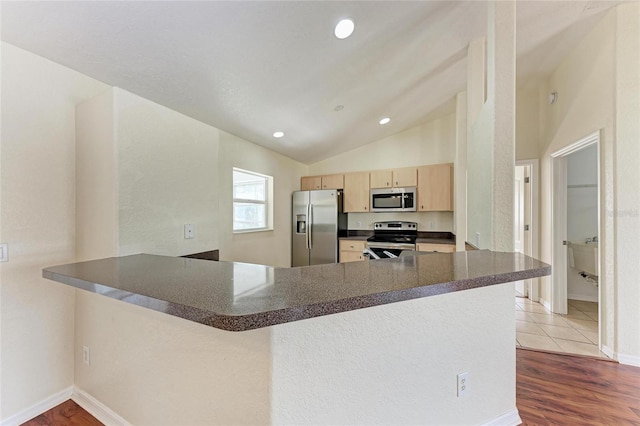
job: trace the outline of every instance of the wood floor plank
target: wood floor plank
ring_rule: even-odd
[[[523,349],[516,349],[516,399],[519,412],[524,425],[640,425],[640,368],[622,365],[612,362],[591,358],[559,354],[553,354]]]
[[[72,400],[68,400],[46,412],[26,422],[21,426],[102,426],[103,424]]]

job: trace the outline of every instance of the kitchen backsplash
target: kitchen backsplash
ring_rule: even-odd
[[[403,221],[418,222],[418,231],[430,231],[453,232],[454,212],[405,212],[399,213],[348,213],[348,230],[373,230],[373,225],[375,222],[388,221]]]

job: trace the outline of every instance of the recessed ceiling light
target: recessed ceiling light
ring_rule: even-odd
[[[379,122],[379,124],[383,125],[387,124],[392,120],[388,117],[384,117],[386,118],[382,118]]]
[[[284,132],[280,131],[278,131],[273,133],[273,137],[278,138],[282,138],[284,136]]]
[[[337,105],[334,109],[334,111],[341,111],[344,107],[344,105]]]
[[[344,39],[348,37],[353,33],[354,29],[354,22],[350,19],[343,19],[337,24],[334,30],[335,36],[339,39]]]

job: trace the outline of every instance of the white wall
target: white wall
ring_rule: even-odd
[[[613,139],[615,99],[614,95],[615,13],[608,13],[585,38],[562,62],[539,92],[540,118],[541,122],[540,207],[541,233],[540,238],[541,260],[552,264],[552,230],[551,165],[550,155],[596,131],[601,131],[601,201],[613,196]],[[614,255],[613,228],[605,226],[600,235],[601,256],[612,260]],[[614,309],[614,298],[607,296],[607,283],[614,283],[613,275],[605,268],[601,268],[600,284],[603,288],[601,302],[605,310]],[[551,280],[549,276],[541,278],[540,297],[543,303],[549,303],[551,299]],[[602,326],[602,343],[606,345],[612,344],[613,332],[612,323],[605,317]],[[548,94],[556,90],[559,94],[557,103],[551,105],[546,101]]]
[[[455,162],[456,126],[455,114],[451,114],[444,117],[425,123],[331,158],[309,165],[308,175],[318,175],[336,173],[385,169],[444,163],[451,163]],[[348,229],[373,230],[373,222],[389,220],[417,221],[420,231],[433,231],[454,232],[453,216],[451,212],[419,212],[413,213],[350,213],[348,217]]]
[[[220,259],[287,267],[291,266],[291,212],[292,192],[299,190],[300,178],[309,173],[306,165],[246,141],[220,130],[219,164],[218,171],[220,201],[219,206],[220,210],[219,217]],[[274,194],[273,205],[273,230],[260,232],[244,233],[233,233],[232,212],[232,171],[234,167],[256,172],[273,177]]]
[[[175,256],[218,249],[218,130],[174,111],[118,88],[113,88],[106,93],[77,105],[77,135],[78,201],[77,205],[78,255],[81,260],[128,254],[145,253]],[[184,239],[184,224],[194,224],[196,236],[192,239]]]
[[[640,261],[637,248],[640,223],[640,204],[637,198],[639,153],[638,144],[640,137],[638,125],[640,89],[638,85],[640,71],[638,26],[640,28],[640,4],[636,3],[617,6],[605,16],[559,66],[540,90],[541,152],[541,259],[551,264],[552,220],[550,155],[596,131],[600,132],[600,246],[601,262],[600,268],[601,340],[606,349],[618,355],[621,361],[640,365],[640,319],[637,308],[640,304],[640,288],[635,277]],[[550,279],[544,278],[541,287],[541,298],[549,302],[551,295]],[[551,105],[546,104],[547,94],[554,90],[559,93],[558,103]]]
[[[82,345],[88,345],[91,350],[91,365],[87,366],[79,359],[75,368],[75,384],[133,425],[194,425],[223,424],[253,425],[264,424],[270,415],[270,328],[238,333],[224,331],[77,289],[76,317],[83,320],[76,322],[76,353],[82,353]]]
[[[467,240],[478,247],[502,251],[513,251],[513,193],[515,158],[515,2],[488,2],[486,52],[486,100],[478,112],[478,106],[483,90],[481,77],[484,73],[483,43],[475,42],[469,45],[468,102],[467,175]]]
[[[640,233],[640,170],[640,82],[640,2],[619,6],[616,10],[617,27],[616,32],[616,110],[615,114],[616,132],[616,158],[615,162],[616,202],[615,220],[616,234],[616,264],[617,288],[616,311],[618,327],[616,351],[621,362],[640,366],[640,288],[637,277],[640,254],[638,247],[638,237]]]
[[[113,90],[111,89],[103,93],[78,104],[76,109],[76,258],[80,261],[108,257],[117,255],[118,237],[118,229],[117,152],[115,148],[114,101]]]
[[[591,145],[567,156],[567,241],[581,242],[598,235],[598,206],[597,145]],[[598,288],[584,279],[579,275],[581,271],[568,266],[567,271],[567,293],[569,299],[598,302]]]
[[[218,229],[220,225],[218,206],[220,189],[218,183],[218,129],[205,124],[121,89],[114,88],[118,168],[118,186],[119,234],[118,255],[145,253],[175,256],[217,249],[219,245]],[[195,224],[195,238],[184,239],[184,224]]]
[[[358,424],[365,425],[413,424],[418,425],[470,425],[487,423],[515,409],[515,348],[513,341],[515,329],[513,301],[514,283],[500,285],[357,310],[273,327],[272,336],[273,365],[272,405],[273,424],[318,425]],[[469,393],[461,398],[456,396],[456,374],[469,372]],[[463,307],[482,306],[481,312]],[[494,424],[511,424],[504,420]]]
[[[538,91],[521,89],[516,91],[516,160],[521,160],[538,159],[540,155],[540,123],[539,114],[540,112]]]
[[[420,125],[368,144],[364,146],[313,164],[309,165],[309,175],[317,175],[346,172],[363,171],[444,163],[453,163],[455,159],[455,140],[456,136],[455,113]]]
[[[2,133],[1,220],[2,224],[1,242],[9,244],[10,262],[0,264],[2,277],[1,290],[2,363],[1,370],[1,419],[8,418],[73,384],[74,290],[41,278],[41,268],[75,261],[75,104],[108,89],[105,85],[93,79],[2,42]]]
[[[331,315],[245,332],[227,332],[79,290],[76,316],[87,319],[77,324],[78,335],[84,337],[75,343],[78,352],[83,344],[91,347],[92,365],[76,364],[76,384],[105,404],[129,422],[136,425],[282,424],[481,424],[515,409],[515,359],[513,307],[513,284],[509,283]],[[471,383],[468,396],[461,398],[456,397],[456,374],[468,371]],[[462,307],[483,306],[483,314]],[[369,264],[372,270],[364,273],[376,274],[375,265]]]

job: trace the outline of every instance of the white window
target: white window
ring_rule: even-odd
[[[272,177],[245,170],[233,168],[233,232],[240,232],[259,231],[272,229],[272,205],[271,201],[272,195]]]

